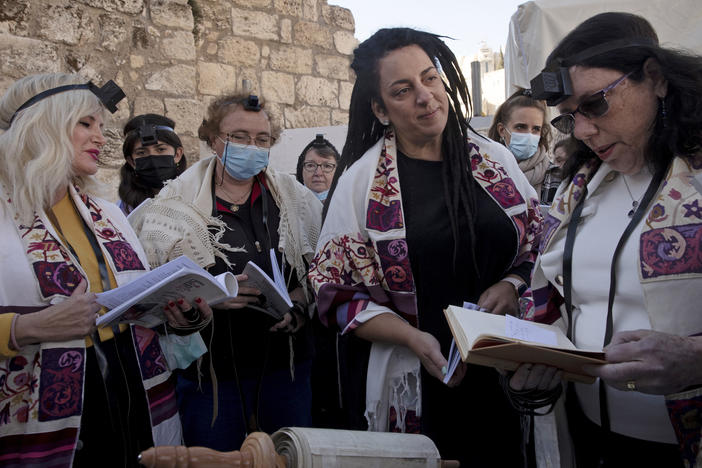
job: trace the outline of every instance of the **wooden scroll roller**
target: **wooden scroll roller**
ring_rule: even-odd
[[[140,455],[139,462],[148,468],[216,468],[235,467],[258,468],[369,468],[375,467],[392,468],[457,468],[461,465],[456,461],[441,460],[438,451],[432,441],[425,436],[413,434],[386,433],[304,428],[283,428],[271,437],[261,432],[253,433],[246,438],[240,450],[224,453],[201,447],[163,446],[150,448]]]
[[[138,461],[147,468],[214,468],[235,467],[258,468],[286,468],[285,459],[276,453],[274,445],[271,439],[266,433],[257,432],[249,435],[244,441],[239,451],[221,452],[202,447],[166,446],[153,447],[141,453]]]

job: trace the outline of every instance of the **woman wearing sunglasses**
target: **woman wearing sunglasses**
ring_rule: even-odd
[[[529,317],[542,322],[560,321],[579,348],[604,348],[607,364],[586,369],[599,380],[590,385],[577,383],[569,386],[565,405],[578,466],[693,466],[702,459],[700,436],[702,425],[702,318],[699,307],[702,302],[702,195],[690,182],[702,172],[702,57],[660,46],[655,31],[643,17],[622,13],[604,13],[588,19],[566,36],[549,56],[543,73],[532,81],[532,90],[546,83],[543,96],[562,113],[551,122],[561,132],[572,133],[579,146],[565,164],[565,179],[546,219],[541,251],[536,263],[532,283],[535,306]],[[560,390],[558,370],[537,365],[522,365],[509,381],[513,398],[527,403],[537,391],[545,398],[548,389]],[[562,92],[548,86],[547,78],[559,78]]]

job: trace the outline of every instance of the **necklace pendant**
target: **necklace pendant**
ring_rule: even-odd
[[[230,211],[233,212],[237,212],[239,209],[239,205],[235,204],[231,204],[233,205],[230,205]]]
[[[635,212],[635,211],[633,208],[627,213],[628,217],[632,218]]]

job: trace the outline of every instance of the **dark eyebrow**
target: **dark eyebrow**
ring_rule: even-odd
[[[389,84],[388,87],[392,87],[398,84],[410,83],[409,82],[411,81],[408,79],[401,79],[396,81]],[[432,65],[432,66],[429,67],[420,72],[420,76],[423,76],[433,70],[436,70],[436,67]]]

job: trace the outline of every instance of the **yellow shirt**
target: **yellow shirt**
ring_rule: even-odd
[[[77,256],[79,263],[86,274],[89,282],[89,292],[99,293],[103,291],[103,285],[101,280],[97,258],[84,229],[84,224],[68,192],[58,203],[51,208],[49,215],[64,244],[70,245]],[[106,341],[114,337],[111,327],[102,327],[97,330],[101,341]],[[107,264],[110,288],[115,288],[117,284],[113,273]],[[86,336],[86,345],[91,346],[93,341]],[[128,325],[120,324],[120,333],[126,329]],[[99,313],[104,314],[106,310],[102,308]]]

